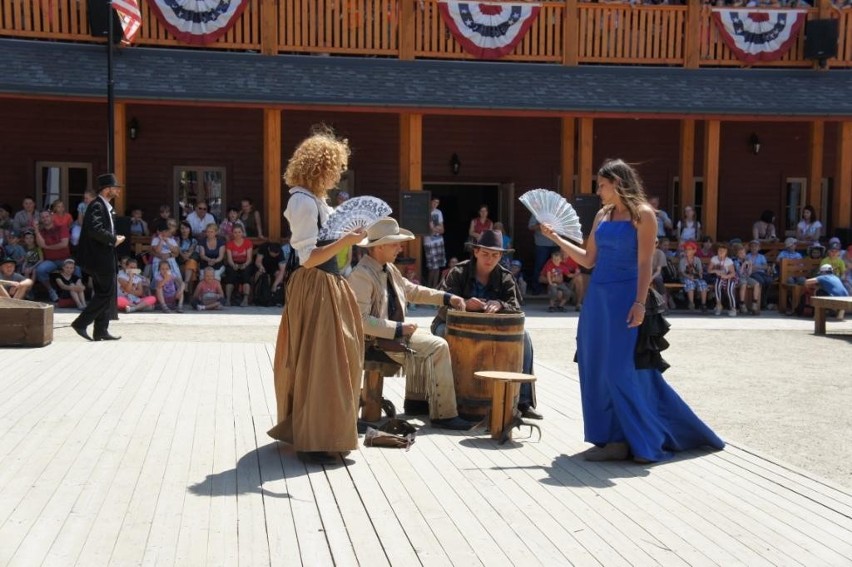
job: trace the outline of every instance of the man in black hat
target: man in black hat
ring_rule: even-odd
[[[466,311],[492,313],[522,313],[520,293],[511,272],[501,265],[500,261],[504,253],[514,251],[502,248],[502,236],[495,231],[485,230],[473,247],[473,259],[459,263],[449,271],[438,288],[460,296],[466,300]],[[542,419],[542,415],[535,408],[535,388],[530,382],[521,385],[518,408],[524,417],[531,419]],[[533,374],[533,349],[530,335],[524,331],[523,373]],[[446,308],[442,307],[431,324],[433,334],[443,337],[446,333]]]
[[[100,194],[88,206],[85,213],[77,253],[79,266],[93,279],[94,296],[71,326],[80,336],[88,340],[100,341],[107,340],[117,340],[121,338],[108,333],[108,327],[111,313],[115,303],[116,287],[116,249],[124,240],[124,235],[115,235],[115,214],[110,201],[118,195],[122,186],[118,182],[115,175],[111,173],[100,175],[97,179]],[[90,323],[94,323],[93,336],[89,336],[86,329]]]

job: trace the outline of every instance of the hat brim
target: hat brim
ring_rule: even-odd
[[[362,247],[369,248],[387,244],[396,243],[414,240],[415,237],[413,233],[405,229],[399,229],[399,234],[395,235],[388,235],[371,242],[367,237],[355,245]]]
[[[486,250],[501,252],[508,253],[514,252],[514,249],[506,249],[498,247],[495,247],[485,246],[477,244],[473,244],[473,248],[478,248]]]
[[[0,261],[0,266],[11,263],[17,265],[17,261],[11,258],[6,258],[1,260]]]

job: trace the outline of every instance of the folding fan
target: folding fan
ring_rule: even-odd
[[[573,207],[559,194],[551,190],[539,188],[528,191],[518,198],[535,217],[539,223],[550,225],[556,233],[571,239],[579,243],[583,242],[580,219]]]
[[[337,240],[347,233],[360,228],[368,228],[380,219],[389,215],[392,211],[391,207],[381,199],[370,196],[358,196],[348,200],[335,209],[328,219],[324,227],[320,232],[319,240]]]

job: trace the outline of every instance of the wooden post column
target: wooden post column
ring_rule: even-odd
[[[575,139],[575,119],[572,117],[563,117],[561,120],[561,134],[560,175],[561,183],[560,192],[562,196],[569,200],[574,196],[574,183],[576,152]]]
[[[400,16],[398,29],[399,39],[399,59],[406,60],[413,60],[415,51],[415,9],[417,9],[414,1],[402,1],[400,4]]]
[[[563,65],[577,66],[579,60],[579,23],[578,0],[565,0],[565,4],[563,10]]]
[[[275,55],[278,51],[278,30],[279,20],[277,6],[277,0],[261,0],[261,19],[260,23],[261,39],[261,53],[265,55]]]
[[[263,164],[264,178],[263,210],[265,214],[264,224],[265,235],[269,240],[280,241],[281,235],[282,201],[281,197],[282,183],[282,159],[281,134],[282,118],[280,109],[264,108],[263,113]]]
[[[698,69],[700,61],[701,13],[703,8],[700,0],[688,0],[687,4],[685,56],[684,65],[687,68]]]
[[[594,129],[593,118],[584,117],[579,119],[578,150],[578,182],[577,193],[582,194],[592,194],[592,166],[594,139],[593,141]]]
[[[119,183],[125,185],[124,189],[116,196],[113,205],[118,216],[126,216],[127,212],[126,209],[128,200],[127,195],[128,188],[126,176],[127,174],[127,120],[126,103],[115,102],[114,111],[114,171]],[[97,191],[97,187],[93,185],[93,189]]]
[[[836,171],[834,180],[833,199],[831,207],[833,216],[832,221],[835,228],[852,228],[852,121],[848,121],[838,124],[838,143],[836,161]]]
[[[695,206],[694,178],[695,142],[695,120],[689,119],[682,119],[680,125],[680,149],[679,166],[680,210],[676,212],[678,216],[681,216],[685,206]]]
[[[823,162],[824,154],[824,122],[817,120],[810,124],[809,128],[807,204],[813,207],[816,212],[816,218],[826,220],[825,215],[826,211],[821,211],[822,195]]]
[[[418,191],[423,189],[422,174],[422,114],[408,113],[401,113],[400,118],[400,186],[402,190]],[[422,240],[419,236],[406,244],[405,251],[406,256],[415,259],[414,269],[417,274],[421,274]]]
[[[707,120],[705,126],[705,135],[703,167],[704,171],[704,196],[702,225],[704,234],[709,234],[719,240],[718,229],[719,174],[720,138],[720,120]]]

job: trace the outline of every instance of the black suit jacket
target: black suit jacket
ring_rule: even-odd
[[[115,251],[116,237],[114,230],[114,211],[110,211],[102,197],[99,196],[88,205],[84,216],[80,238],[77,251],[77,260],[82,269],[89,273],[104,274],[114,274],[116,270],[116,255]],[[113,218],[109,218],[111,213]]]

